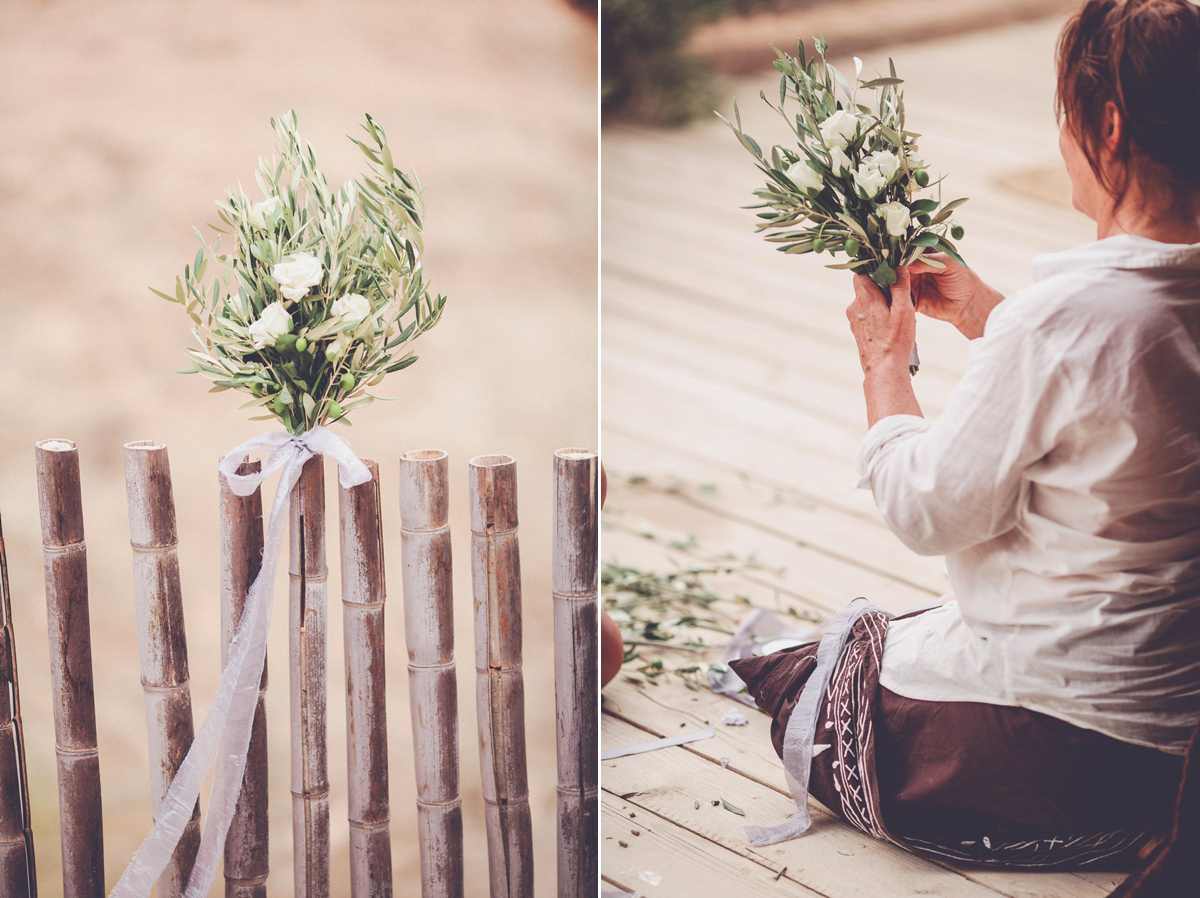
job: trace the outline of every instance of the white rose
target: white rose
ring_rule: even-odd
[[[319,283],[323,275],[323,267],[316,257],[307,253],[299,253],[287,257],[272,268],[272,276],[278,281],[282,293],[287,299],[295,301],[305,296],[311,288]]]
[[[874,168],[884,175],[889,184],[893,181],[900,169],[900,158],[890,151],[877,151],[863,158],[863,164]]]
[[[262,348],[269,343],[273,344],[277,338],[290,332],[292,324],[291,316],[280,302],[275,302],[267,305],[259,318],[249,326],[248,331],[251,337],[255,348]]]
[[[808,165],[806,161],[800,160],[789,167],[785,174],[799,189],[803,193],[811,195],[817,193],[823,188],[824,184],[822,177]]]
[[[332,317],[338,320],[342,327],[361,324],[372,312],[372,308],[368,298],[358,294],[347,294],[333,302],[330,310]]]
[[[831,168],[835,176],[843,177],[851,171],[853,167],[851,161],[842,148],[833,145],[829,150],[831,161]]]
[[[903,237],[911,222],[910,210],[898,200],[879,205],[875,212],[885,221],[887,233],[893,237]]]
[[[856,136],[859,124],[857,117],[844,110],[838,110],[821,123],[819,127],[820,133],[826,145],[831,148],[835,146],[843,148]]]
[[[860,196],[869,200],[874,199],[887,185],[887,179],[877,168],[863,164],[853,172],[853,179]]]
[[[271,197],[256,204],[249,210],[248,217],[251,223],[260,229],[271,229],[282,213],[282,204],[278,197]]]

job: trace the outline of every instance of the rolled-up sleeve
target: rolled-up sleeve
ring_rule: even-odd
[[[1026,470],[1052,449],[1057,435],[1071,411],[1063,405],[1066,383],[1062,353],[1009,314],[972,344],[967,368],[941,416],[932,422],[909,414],[882,418],[867,432],[858,454],[859,486],[871,488],[881,515],[900,539],[917,553],[928,555],[953,553],[1001,535],[1016,524]]]

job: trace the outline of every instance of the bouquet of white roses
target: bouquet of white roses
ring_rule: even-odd
[[[855,57],[855,86],[826,60],[827,44],[818,37],[815,42],[817,57],[806,59],[802,42],[795,58],[778,50],[775,66],[781,73],[778,107],[759,95],[787,121],[796,138],[796,146],[773,146],[767,158],[757,142],[743,131],[735,102],[735,124],[723,118],[769,179],[767,185],[753,192],[762,202],[746,208],[761,209],[757,230],[786,254],[845,252],[847,261],[826,266],[867,274],[887,293],[896,279],[895,267],[907,264],[928,248],[944,252],[965,266],[950,238],[960,239],[964,230],[949,218],[965,198],[943,203],[939,199],[913,197],[914,192],[935,185],[916,151],[918,134],[905,130],[904,101],[894,64],[889,60],[890,76],[861,81],[862,61]],[[860,92],[871,92],[873,104],[859,103]],[[935,259],[922,259],[933,268],[941,265]],[[796,103],[795,114],[790,113],[789,100]],[[917,368],[914,348],[913,371]]]
[[[260,161],[255,177],[264,199],[255,203],[238,187],[217,204],[222,227],[209,225],[233,244],[223,252],[220,236],[211,248],[198,233],[202,245],[175,285],[174,296],[154,289],[159,296],[182,304],[196,325],[193,332],[201,348],[186,351],[196,367],[181,373],[202,373],[214,381],[213,390],[240,389],[253,395],[243,408],[262,408],[266,413],[254,419],[278,418],[293,435],[334,420],[378,398],[366,391],[388,375],[418,360],[404,345],[438,322],[446,298],[431,297],[422,274],[422,205],[420,185],[395,166],[382,128],[368,115],[363,126],[369,141],[356,140],[373,172],[332,192],[319,168],[312,146],[298,136],[295,112],[270,121],[277,134],[279,157]]]

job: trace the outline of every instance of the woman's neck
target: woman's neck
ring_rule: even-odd
[[[1097,240],[1121,234],[1128,234],[1170,244],[1200,244],[1200,216],[1193,211],[1196,207],[1194,203],[1183,204],[1188,211],[1179,210],[1172,214],[1163,208],[1164,204],[1148,202],[1141,191],[1131,188],[1119,207],[1106,209],[1096,218],[1097,228]]]

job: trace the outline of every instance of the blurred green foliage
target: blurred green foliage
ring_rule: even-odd
[[[719,99],[713,76],[703,62],[680,52],[694,28],[728,14],[744,14],[768,8],[779,9],[813,5],[823,0],[600,0],[602,113],[605,120],[622,119],[661,125],[680,125],[696,115],[709,115]]]
[[[680,48],[696,25],[715,19],[732,9],[734,0],[601,0],[601,98],[603,119],[621,118],[662,125],[678,125],[714,105],[714,90],[710,72],[702,62],[682,54]]]

